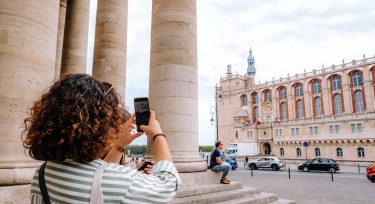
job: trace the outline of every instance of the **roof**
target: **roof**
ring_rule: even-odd
[[[249,113],[245,110],[241,110],[237,111],[234,115],[234,117],[249,117]]]

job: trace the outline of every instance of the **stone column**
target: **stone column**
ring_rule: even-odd
[[[65,21],[66,17],[66,12],[67,0],[60,0],[59,18],[58,27],[57,45],[56,54],[55,72],[55,76],[54,79],[57,80],[58,80],[60,76],[61,64],[62,53],[64,36]]]
[[[126,79],[125,75],[126,73],[127,29],[127,24],[128,0],[98,0],[95,39],[93,70],[93,76],[100,80],[109,82],[113,84],[118,92],[124,100]]]
[[[48,1],[0,1],[0,107],[0,185],[9,185],[30,182],[34,169],[28,169],[33,160],[25,153],[21,141],[22,124],[28,110],[36,99],[50,86],[54,78],[54,73],[59,11],[59,0],[50,0]]]
[[[62,55],[61,70],[61,75],[72,73],[86,73],[87,50],[88,44],[89,15],[90,0],[67,0],[66,17],[64,35],[64,39]]]
[[[196,0],[154,0],[152,7],[151,53],[150,60],[149,96],[151,109],[155,110],[157,117],[166,135],[174,162],[179,172],[195,172],[204,171],[208,168],[199,155],[198,148],[198,79],[197,56],[197,45]],[[148,154],[152,154],[152,141],[148,141]]]

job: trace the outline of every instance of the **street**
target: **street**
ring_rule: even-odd
[[[230,172],[229,178],[233,181],[241,182],[245,185],[260,188],[262,191],[277,194],[282,198],[297,201],[297,203],[320,204],[371,204],[375,203],[375,184],[367,180],[365,173],[362,170],[361,173],[351,171],[338,172],[333,174],[334,181],[332,181],[331,174],[327,172],[303,172],[297,171],[296,167],[291,165],[290,180],[288,177],[288,170],[273,171],[267,169],[253,170],[253,178],[251,175],[251,170],[245,169],[241,166],[234,171]]]

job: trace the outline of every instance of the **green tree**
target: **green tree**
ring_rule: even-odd
[[[214,149],[214,147],[212,146],[199,146],[199,151],[202,152],[212,152]]]

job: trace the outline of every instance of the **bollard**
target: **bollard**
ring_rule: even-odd
[[[333,175],[333,171],[331,171],[331,177],[332,183],[334,180]]]
[[[251,170],[251,175],[253,178],[253,166],[252,165],[250,166]]]
[[[288,170],[289,180],[290,178],[290,168],[288,166]]]
[[[358,163],[358,173],[360,173],[360,165]]]

